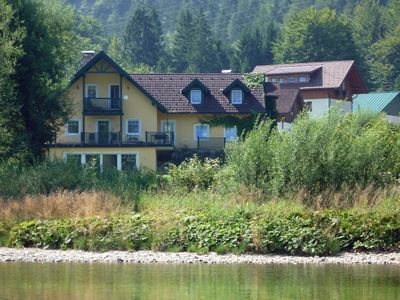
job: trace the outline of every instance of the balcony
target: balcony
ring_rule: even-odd
[[[64,141],[55,141],[52,145],[60,145],[78,147],[87,147],[87,146],[91,147],[95,146],[102,147],[109,147],[113,146],[117,147],[121,146],[128,147],[130,146],[135,147],[135,146],[142,147],[174,147],[174,138],[173,133],[163,132],[146,132],[144,141],[139,136],[131,135],[121,135],[120,132],[83,132],[80,134],[73,138],[69,138],[68,142]]]
[[[83,113],[87,115],[119,115],[122,111],[122,102],[121,98],[84,98],[83,107]]]

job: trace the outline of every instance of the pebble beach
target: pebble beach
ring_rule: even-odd
[[[334,256],[318,257],[320,256],[309,257],[281,255],[262,255],[242,254],[238,255],[230,254],[221,255],[214,253],[200,254],[184,252],[175,253],[167,252],[139,251],[131,252],[123,251],[91,252],[76,250],[48,250],[32,248],[14,249],[16,248],[0,248],[0,262],[25,262],[48,263],[129,263],[136,264],[140,263],[149,264],[157,263],[166,264],[265,264],[343,264],[347,265],[354,264],[391,264],[400,265],[400,252],[386,253],[344,253]]]

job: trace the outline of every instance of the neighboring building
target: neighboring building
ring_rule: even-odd
[[[301,94],[300,89],[293,87],[282,88],[282,85],[276,83],[266,82],[265,86],[266,100],[269,104],[274,106],[278,114],[277,117],[278,124],[277,125],[279,130],[286,130],[290,129],[293,123],[299,112],[303,110],[304,106],[304,101]]]
[[[222,149],[226,142],[237,137],[236,128],[212,127],[206,124],[201,124],[200,120],[207,116],[218,114],[244,116],[253,113],[265,113],[265,103],[263,87],[250,88],[245,85],[240,74],[223,73],[215,74],[136,74],[130,75],[102,51],[92,58],[77,72],[70,83],[69,96],[73,110],[71,118],[57,135],[49,151],[50,156],[62,158],[84,164],[90,161],[104,168],[115,167],[120,170],[143,167],[157,169],[157,157],[180,148],[207,149]]]
[[[301,63],[266,65],[256,66],[253,72],[266,74],[266,81],[280,84],[281,88],[298,88],[305,103],[309,108],[312,116],[320,116],[327,112],[330,107],[338,103],[339,100],[345,100],[339,102],[344,112],[351,112],[351,103],[353,95],[357,93],[366,93],[367,89],[359,73],[357,66],[352,59],[347,61],[339,61],[317,62]]]
[[[375,112],[379,113],[382,112],[386,113],[388,121],[396,123],[400,123],[400,91],[395,91],[393,92],[378,92],[366,94],[357,94],[353,96],[353,101],[352,108],[353,112],[362,111],[362,110],[367,111]]]

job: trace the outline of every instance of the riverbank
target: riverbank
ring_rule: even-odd
[[[276,264],[342,264],[346,265],[357,264],[372,264],[376,265],[389,264],[400,265],[400,253],[342,253],[336,256],[310,257],[278,255],[249,255],[245,254],[237,255],[228,254],[224,255],[219,255],[215,253],[200,254],[184,252],[175,253],[167,252],[141,251],[132,252],[124,251],[91,252],[76,250],[46,250],[34,248],[25,248],[21,249],[9,248],[0,248],[0,262],[26,262],[49,263],[142,263],[150,264],[152,263],[171,264]]]

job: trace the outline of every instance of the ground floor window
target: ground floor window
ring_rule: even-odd
[[[110,170],[114,169],[127,171],[128,170],[134,170],[138,168],[138,153],[122,153],[118,154],[100,153],[84,153],[80,154],[72,153],[65,153],[64,155],[66,163],[72,163],[88,165],[99,170]]]
[[[224,132],[226,141],[232,141],[236,139],[237,137],[237,127],[235,126],[231,127],[225,127]]]

